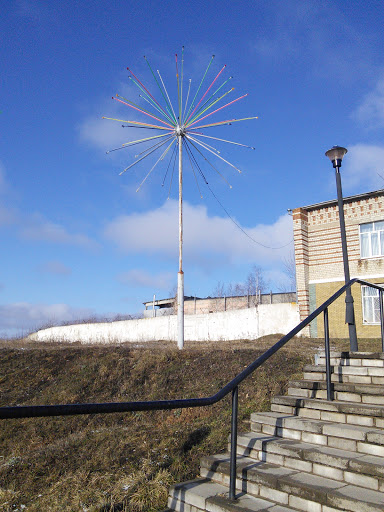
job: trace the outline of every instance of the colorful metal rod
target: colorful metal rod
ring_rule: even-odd
[[[193,108],[195,100],[199,92],[206,75],[210,67],[215,56],[213,54],[212,57],[207,67],[200,84],[197,90],[193,100],[187,113],[187,115],[188,117],[191,109],[192,108]]]
[[[158,149],[157,144],[156,147],[149,153],[143,156],[138,160],[134,162],[127,167],[121,172],[118,174],[121,175],[131,168],[132,167],[138,163],[142,160],[144,159],[152,153]],[[165,141],[161,143],[164,144],[166,144],[167,141]]]
[[[185,122],[185,124],[187,124],[189,119],[191,118],[193,114],[196,110],[206,95],[209,91],[220,75],[223,72],[226,67],[226,65],[223,66],[223,67],[212,82],[205,93],[204,94],[194,109],[191,113],[188,118]]]
[[[244,147],[255,150],[255,147],[253,147],[243,144],[237,142],[231,141],[224,139],[219,138],[210,136],[200,133],[194,133],[194,136],[199,136],[216,140],[232,144]]]
[[[157,70],[157,72],[158,74],[164,89],[167,97],[168,99],[168,103],[170,107],[172,110],[173,115],[176,123],[177,123],[176,116],[172,103],[169,97],[168,92],[162,78],[159,70]]]
[[[164,99],[166,104],[167,104],[167,101],[160,86],[152,69],[149,62],[145,56],[144,57],[144,58],[148,65],[154,78],[157,85]],[[172,115],[167,106],[167,110],[171,116],[172,118]],[[174,121],[177,125],[177,121],[176,118],[174,118]]]
[[[258,117],[247,117],[249,118],[236,119],[236,118],[215,123],[199,126],[192,128],[188,127],[193,130],[197,129],[201,129],[203,128],[216,126],[230,124],[234,122],[244,121],[245,120],[258,119]]]
[[[236,99],[217,109],[209,114],[205,116],[204,116],[190,125],[191,126],[197,122],[199,122],[208,117],[223,109],[240,100],[249,95],[247,94],[244,95]]]
[[[195,139],[189,135],[187,135],[187,138],[195,142],[205,148],[205,149],[213,154],[235,169],[240,173],[242,172],[241,170],[219,155],[210,149],[205,145],[199,141]]]
[[[102,119],[112,120],[114,121],[130,123],[134,125],[137,125],[143,127],[160,129],[161,130],[165,130],[169,131],[169,128],[167,128],[160,126],[146,123],[129,120],[124,120],[115,118],[111,118],[103,116]]]
[[[195,114],[191,120],[191,122],[199,117],[199,115],[206,111],[208,109],[215,103],[210,103],[210,102],[222,87],[224,87],[232,77],[229,77],[207,100],[202,104],[200,108]]]
[[[163,111],[164,115],[168,116],[167,115],[163,108],[152,95],[148,90],[134,74],[130,69],[130,68],[127,67],[127,69],[137,81],[144,89],[145,91]]]
[[[192,118],[187,126],[191,126],[196,120],[196,122],[199,121],[201,115],[206,112],[222,99],[227,95],[235,89],[233,88],[232,88],[215,100],[210,103],[206,108],[198,113]]]
[[[173,143],[174,145],[175,139],[173,139],[170,144],[162,154],[150,170],[140,184],[136,191],[137,192],[139,191],[141,187],[145,182],[157,165],[160,161],[161,160],[163,159],[170,148]]]
[[[153,115],[149,114],[148,114],[144,111],[129,104],[117,98],[113,97],[111,98],[116,100],[120,102],[136,110],[145,114],[152,118],[157,120],[165,125],[170,127],[173,128],[170,124]]]
[[[227,180],[218,170],[205,156],[199,149],[190,139],[188,142],[188,143],[192,145],[195,149],[202,157],[215,171],[232,190],[232,186]]]

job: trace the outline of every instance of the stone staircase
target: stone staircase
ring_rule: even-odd
[[[316,512],[335,512],[339,511],[368,512],[384,511],[384,353],[341,353],[331,352],[333,393],[334,401],[327,401],[324,352],[316,355],[315,364],[304,367],[304,379],[290,383],[287,396],[276,396],[272,401],[270,412],[254,413],[251,417],[251,432],[239,434],[237,449],[237,501],[232,503],[228,498],[229,472],[229,453],[203,457],[201,461],[201,478],[173,486],[169,493],[168,511],[189,512],[254,512],[258,511],[279,512],[297,511]]]

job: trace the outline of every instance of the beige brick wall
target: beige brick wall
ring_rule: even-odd
[[[357,283],[352,286],[352,294],[354,302],[356,329],[358,338],[379,338],[381,333],[380,325],[371,325],[363,324],[362,307],[362,300],[361,285]],[[345,322],[345,295],[342,295],[330,306],[328,310],[330,335],[333,338],[348,338],[348,326]],[[316,284],[316,301],[318,307],[326,300],[342,286],[345,282],[326,283]],[[324,337],[324,331],[323,314],[318,319],[317,329],[318,337]],[[377,284],[383,283],[383,278],[377,278],[368,280],[370,282]]]
[[[316,306],[320,305],[333,293],[344,284],[344,274],[338,208],[336,201],[328,204],[298,208],[293,211],[294,235],[297,279],[298,301],[302,320],[310,311],[310,301],[313,306],[314,302],[309,295],[309,284],[314,282],[316,291]],[[366,193],[365,197],[346,198],[344,204],[344,211],[350,271],[351,277],[359,277],[376,282],[384,283],[384,258],[360,259],[359,224],[378,220],[384,220],[384,191],[379,191],[371,195]],[[336,323],[338,327],[334,327],[334,336],[343,337],[348,337],[348,328],[344,325],[345,307],[344,298],[340,298],[330,310],[330,323]],[[358,293],[354,291],[356,324],[360,325],[363,337],[376,337],[378,330],[375,326],[362,325],[361,295],[360,286],[358,284]],[[323,336],[323,320],[319,318],[317,324],[317,336]],[[377,275],[379,279],[368,279]]]

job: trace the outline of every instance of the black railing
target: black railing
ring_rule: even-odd
[[[231,444],[230,465],[230,477],[229,496],[231,500],[235,500],[236,478],[236,462],[238,399],[238,386],[243,381],[312,321],[322,313],[324,314],[324,326],[327,396],[328,400],[332,400],[331,374],[328,313],[328,307],[356,282],[379,290],[381,337],[382,349],[384,353],[384,330],[383,307],[382,303],[384,288],[380,286],[358,279],[352,279],[335,293],[305,319],[274,345],[258,358],[214,395],[210,397],[170,400],[132,402],[71,404],[59,405],[0,407],[0,419],[8,419],[55,416],[62,416],[82,414],[98,414],[154,410],[166,410],[184,408],[209,406],[216,403],[232,392]]]

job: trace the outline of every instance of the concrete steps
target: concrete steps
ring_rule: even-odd
[[[204,511],[211,512],[260,512],[264,511],[273,512],[298,512],[298,509],[286,506],[281,506],[270,500],[253,496],[244,492],[240,493],[235,504],[228,499],[227,494],[228,487],[213,481],[208,478],[201,478],[191,481],[176,485],[171,488],[171,496],[169,500],[169,507],[166,512],[200,512]]]
[[[239,499],[234,502],[228,501],[229,469],[229,454],[223,454],[204,457],[201,461],[201,479],[175,486],[170,490],[169,509],[184,512],[258,511],[265,510],[276,512],[290,511],[325,512],[347,511],[352,512],[376,512],[384,510],[384,354],[354,353],[331,353],[333,401],[327,401],[324,356],[320,351],[314,364],[304,367],[304,378],[290,383],[287,396],[276,396],[272,401],[270,412],[255,413],[251,414],[251,432],[239,434],[237,448],[238,457],[236,486]]]
[[[384,385],[384,367],[376,367],[339,365],[341,366],[332,366],[332,372],[331,381],[336,382]],[[325,381],[326,379],[325,366],[317,365],[308,365],[304,367],[304,380],[321,381]]]
[[[364,403],[380,405],[384,405],[384,397],[380,386],[369,384],[363,384],[345,383],[333,382],[332,386],[333,392],[333,396],[335,400],[345,401],[359,403]],[[300,380],[301,381],[292,381],[288,390],[288,395],[292,396],[321,399],[327,399],[326,381],[320,381],[320,382]]]
[[[272,500],[278,504],[305,511],[332,512],[339,510],[358,512],[382,512],[384,508],[384,492],[370,490],[359,486],[337,481],[335,479],[309,473],[266,462],[260,462],[248,457],[239,457],[238,462],[236,487],[239,492],[246,493],[256,497]],[[211,480],[225,486],[229,483],[229,456],[215,455],[202,459],[202,475],[206,474]]]
[[[319,445],[251,432],[238,435],[237,454],[258,460],[330,478],[346,483],[357,484],[368,489],[384,491],[384,458],[326,446]]]
[[[330,401],[308,398],[303,398],[291,396],[278,396],[273,398],[271,405],[271,411],[283,413],[289,415],[294,414],[300,417],[332,421],[336,423],[351,424],[369,426],[373,426],[377,428],[384,428],[384,407],[375,405],[336,401]]]

